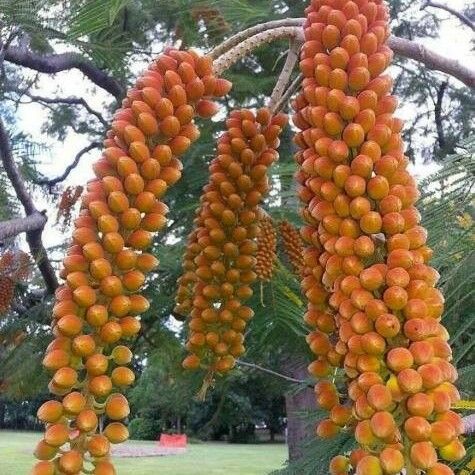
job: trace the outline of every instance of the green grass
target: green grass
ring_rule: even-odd
[[[118,475],[246,475],[264,475],[280,468],[285,462],[287,455],[287,450],[285,444],[240,445],[215,443],[190,444],[186,454],[162,457],[115,459]],[[0,475],[28,475],[34,460],[31,453],[36,443],[40,438],[41,434],[24,432],[0,431]],[[153,442],[136,442],[143,444],[153,444]]]

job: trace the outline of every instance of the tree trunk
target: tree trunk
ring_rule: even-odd
[[[289,455],[289,461],[292,463],[302,457],[302,446],[305,441],[313,437],[314,429],[302,415],[303,412],[316,411],[316,404],[314,392],[312,388],[303,388],[297,392],[294,389],[285,394],[286,411],[287,417],[287,440]],[[307,369],[307,365],[301,357],[300,359],[283,362],[283,367],[285,374],[298,379],[304,379],[308,376]]]

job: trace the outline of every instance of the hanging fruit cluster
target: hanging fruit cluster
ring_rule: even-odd
[[[4,314],[10,307],[14,297],[15,289],[15,285],[19,282],[25,281],[30,274],[31,261],[28,255],[22,251],[18,250],[6,250],[0,257],[0,315]]]
[[[301,233],[307,246],[304,252],[305,267],[302,288],[309,302],[306,322],[315,328],[308,336],[309,345],[316,358],[308,370],[316,377],[326,377],[337,366],[344,368],[349,399],[345,401],[333,382],[324,379],[315,386],[317,402],[331,414],[316,427],[318,435],[331,438],[345,427],[352,427],[360,447],[350,457],[338,456],[331,462],[330,473],[336,475],[348,473],[353,469],[358,475],[397,474],[404,468],[411,474],[446,475],[454,472],[438,459],[450,462],[460,460],[466,452],[459,438],[463,430],[461,418],[449,408],[460,398],[454,383],[458,375],[452,364],[447,332],[440,322],[445,300],[435,287],[439,276],[428,263],[432,253],[426,244],[427,234],[415,205],[419,196],[415,180],[408,171],[408,162],[401,137],[402,121],[393,116],[398,100],[391,95],[392,79],[384,73],[392,58],[392,50],[385,44],[389,35],[387,6],[380,0],[313,0],[306,11],[305,37],[300,66],[304,78],[301,92],[295,101],[294,123],[301,131],[296,135],[299,191],[304,207],[302,214],[306,224]]]
[[[182,262],[183,273],[178,280],[177,290],[175,298],[176,304],[174,311],[175,316],[178,320],[185,321],[191,310],[192,306],[192,297],[194,284],[196,279],[195,272],[197,267],[194,261],[200,250],[200,247],[198,243],[197,230],[195,229],[189,234]]]
[[[235,358],[243,354],[244,329],[254,313],[251,308],[242,304],[253,295],[251,286],[256,280],[256,254],[258,247],[256,240],[260,233],[259,218],[259,205],[269,188],[267,169],[278,157],[279,136],[287,119],[283,114],[272,116],[268,109],[261,109],[256,114],[246,109],[231,112],[227,122],[227,132],[220,137],[217,148],[217,157],[211,162],[209,183],[204,187],[200,208],[194,221],[195,229],[190,237],[184,263],[185,274],[179,290],[179,303],[181,310],[190,314],[189,327],[190,332],[187,347],[190,353],[182,363],[186,369],[196,369],[202,366],[222,374],[234,367]]]
[[[304,244],[299,232],[292,224],[287,221],[280,222],[279,228],[285,252],[295,274],[300,277],[304,271],[304,267],[305,265],[303,256]]]
[[[261,211],[263,215],[259,221],[260,232],[257,241],[257,247],[255,271],[259,280],[264,281],[270,281],[272,277],[275,264],[277,257],[277,235],[272,218],[271,218]]]
[[[82,186],[67,186],[61,195],[60,201],[58,207],[56,222],[62,224],[63,228],[70,226],[73,214],[74,207],[79,200],[84,190]]]
[[[38,411],[38,418],[47,425],[44,437],[37,446],[35,454],[40,461],[33,470],[33,475],[76,474],[84,470],[95,475],[115,474],[115,470],[109,460],[110,444],[123,442],[129,435],[123,421],[130,414],[127,399],[118,392],[134,383],[134,373],[128,366],[132,360],[131,350],[120,342],[137,334],[140,328],[139,316],[149,308],[148,300],[140,294],[148,273],[158,266],[158,259],[145,251],[151,246],[154,234],[165,226],[168,208],[161,200],[167,189],[180,179],[182,168],[179,158],[199,136],[199,131],[193,120],[196,114],[209,119],[217,110],[217,106],[209,99],[227,94],[231,86],[230,82],[214,77],[211,59],[194,53],[170,49],[160,56],[138,80],[114,116],[112,128],[107,134],[103,155],[93,166],[96,178],[87,184],[87,192],[83,195],[80,215],[74,222],[73,242],[63,262],[64,268],[60,275],[67,281],[56,291],[56,302],[53,309],[53,330],[55,338],[48,348],[43,361],[45,368],[53,374],[49,389],[57,398],[44,403]],[[103,433],[97,433],[100,416],[108,420]]]

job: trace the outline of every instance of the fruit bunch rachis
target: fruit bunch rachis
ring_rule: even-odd
[[[429,263],[433,251],[426,245],[427,231],[420,225],[421,217],[415,206],[419,196],[415,180],[409,172],[401,135],[402,121],[394,116],[398,100],[391,94],[392,78],[385,72],[392,59],[392,52],[386,43],[389,34],[387,6],[380,0],[314,0],[306,10],[305,41],[301,54],[302,90],[294,102],[294,123],[301,131],[296,135],[299,193],[303,205],[302,214],[306,224],[301,233],[306,243],[303,290],[309,302],[306,321],[314,327],[307,339],[316,360],[308,367],[312,375],[323,378],[333,373],[333,367],[342,367],[346,376],[348,399],[344,400],[335,384],[324,379],[315,387],[318,404],[329,411],[329,417],[318,424],[316,433],[323,437],[332,437],[345,427],[353,429],[360,448],[349,457],[339,456],[333,460],[330,469],[331,474],[347,474],[353,469],[358,474],[398,474],[405,467],[409,473],[448,474],[453,471],[438,460],[457,461],[466,454],[459,437],[463,431],[460,417],[449,409],[460,397],[454,383],[458,375],[452,364],[447,332],[440,322],[445,301],[436,286],[439,276]]]

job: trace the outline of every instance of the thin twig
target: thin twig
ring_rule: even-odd
[[[256,364],[245,362],[241,360],[237,360],[237,365],[246,367],[260,371],[280,378],[293,383],[297,384],[308,385],[307,381],[294,378],[277,372],[261,366]]]
[[[65,180],[69,175],[78,165],[82,156],[94,149],[99,148],[102,144],[99,142],[92,142],[92,143],[78,152],[75,157],[71,164],[67,166],[63,173],[55,178],[49,179],[44,178],[44,179],[35,180],[35,184],[40,185],[46,185],[52,187],[57,184]]]
[[[14,189],[16,194],[24,209],[27,216],[33,215],[38,213],[31,196],[28,192],[19,170],[15,163],[12,155],[9,137],[7,133],[2,119],[0,117],[0,157],[2,161],[4,169]],[[53,267],[48,258],[47,253],[42,241],[42,229],[27,232],[26,236],[32,257],[34,258],[45,282],[47,290],[53,294],[59,284]]]
[[[467,16],[460,12],[452,8],[447,5],[437,2],[429,1],[431,0],[425,0],[420,9],[422,10],[430,7],[444,10],[452,15],[456,17],[463,23],[469,27],[475,32],[475,24]]]
[[[299,52],[302,44],[303,43],[295,38],[290,40],[290,45],[286,61],[272,93],[269,103],[269,109],[274,110],[276,104],[278,104],[285,92],[295,67],[298,61],[299,57]]]
[[[53,98],[36,95],[31,93],[27,90],[23,90],[16,88],[9,88],[9,90],[18,93],[20,96],[25,95],[33,101],[38,102],[45,104],[58,104],[79,105],[83,107],[91,114],[95,116],[101,123],[104,127],[108,127],[108,122],[102,115],[102,114],[91,107],[84,98],[76,97],[64,97]]]

